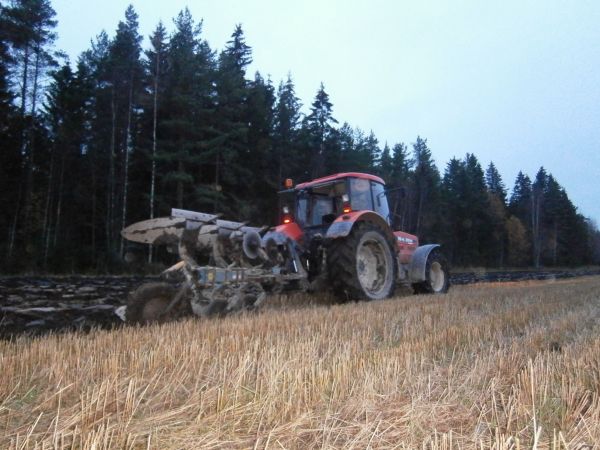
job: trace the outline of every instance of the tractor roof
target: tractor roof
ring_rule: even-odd
[[[357,172],[346,172],[344,173],[340,173],[320,178],[307,182],[298,184],[294,189],[304,189],[315,186],[334,181],[339,179],[350,178],[357,178],[369,180],[384,184],[386,183],[380,177],[370,174],[361,173]]]

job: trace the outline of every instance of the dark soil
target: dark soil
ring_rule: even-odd
[[[559,270],[545,271],[541,270],[533,271],[492,271],[488,272],[484,270],[480,271],[466,272],[452,274],[450,282],[454,285],[470,284],[482,282],[513,282],[537,280],[552,280],[579,277],[583,276],[600,275],[600,269],[573,269],[571,270]]]
[[[59,332],[75,330],[89,331],[98,328],[108,329],[122,326],[122,321],[114,312],[116,308],[125,304],[129,292],[141,284],[150,281],[157,281],[156,277],[126,276],[95,276],[37,277],[19,276],[17,277],[0,277],[0,339],[8,339],[20,335],[34,336],[52,332]],[[481,282],[495,282],[537,280],[550,280],[600,274],[600,270],[565,270],[561,271],[524,271],[496,272],[478,271],[452,274],[451,283],[455,285],[469,284]]]
[[[156,279],[131,276],[124,277],[80,276],[58,277],[36,277],[20,276],[18,277],[0,277],[0,338],[5,339],[18,334],[37,335],[52,331],[89,330],[93,328],[111,328],[119,326],[123,323],[114,312],[116,308],[126,303],[128,292],[144,282]]]

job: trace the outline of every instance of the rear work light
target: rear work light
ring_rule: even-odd
[[[293,222],[293,219],[288,206],[284,206],[282,210],[283,214],[283,218],[282,220],[283,224],[288,224]]]
[[[352,210],[349,197],[347,194],[343,194],[342,197],[343,207],[342,205],[342,210],[344,214],[350,213]]]

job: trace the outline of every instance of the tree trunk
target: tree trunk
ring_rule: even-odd
[[[64,153],[61,160],[61,167],[59,181],[59,187],[57,201],[57,205],[55,225],[53,244],[53,248],[55,249],[57,244],[61,218],[62,208],[63,191],[64,181],[65,158]]]
[[[7,254],[7,259],[10,260],[12,256],[14,250],[16,238],[18,224],[18,220],[20,212],[20,209],[22,198],[23,182],[21,179],[19,182],[18,198],[9,234],[9,242]]]
[[[108,187],[106,221],[106,240],[107,250],[110,252],[112,245],[113,224],[112,224],[114,209],[114,190],[115,166],[116,136],[116,108],[115,89],[113,85],[112,89],[111,102],[111,137],[109,161]]]
[[[218,148],[216,153],[215,176],[215,189],[214,200],[213,213],[217,214],[218,212],[218,197],[220,177],[220,151]]]
[[[28,86],[28,81],[29,73],[28,75],[29,65],[30,49],[27,45],[24,51],[23,62],[23,68],[21,80],[21,95],[20,116],[22,120],[24,119],[26,110],[26,101]]]
[[[126,222],[127,208],[128,188],[129,156],[132,151],[132,139],[131,135],[132,131],[131,129],[133,102],[133,74],[130,80],[129,99],[127,123],[126,136],[126,145],[124,159],[124,174],[123,199],[121,225],[122,230],[125,226]],[[125,239],[121,236],[120,251],[120,256],[123,257]]]
[[[95,167],[95,163],[94,159],[90,155],[91,167],[92,189],[92,208],[91,231],[92,259],[92,263],[94,263],[96,259],[96,223],[97,201],[96,195],[97,191],[97,177]]]
[[[19,108],[21,121],[20,146],[21,156],[26,155],[26,141],[25,137],[26,129],[25,125],[26,105],[27,92],[28,88],[30,48],[27,45],[24,50],[23,61],[23,66],[21,80],[21,103]],[[9,235],[9,242],[7,256],[9,260],[12,256],[14,249],[21,208],[23,185],[23,176],[19,183],[19,190],[17,206],[14,211],[14,215]],[[22,169],[26,172],[22,175],[26,175],[27,162],[25,158]]]
[[[156,168],[157,137],[158,98],[159,75],[160,63],[160,52],[156,51],[155,68],[154,87],[153,106],[153,124],[152,147],[152,160],[151,179],[150,202],[150,219],[154,218],[155,190]],[[152,263],[153,251],[153,247],[151,243],[149,246],[148,259],[148,263]]]
[[[554,227],[553,248],[553,265],[556,266],[557,264],[557,259],[558,239],[558,224],[556,220],[554,222]]]
[[[422,218],[422,213],[424,201],[425,194],[425,190],[421,187],[419,187],[419,192],[418,207],[416,217],[416,226],[415,231],[417,236],[420,236],[421,232]]]
[[[39,84],[40,56],[40,50],[38,47],[35,51],[35,58],[31,98],[30,119],[25,134],[25,138],[24,142],[27,143],[28,150],[26,179],[24,221],[24,225],[26,234],[24,239],[28,240],[31,232],[31,211],[33,207],[32,200],[34,189],[34,149],[34,141],[31,136],[34,125],[34,120],[36,112],[37,102],[37,95]]]
[[[183,181],[179,180],[177,182],[177,207],[179,208],[183,208],[183,194],[184,190],[183,187]],[[180,174],[183,174],[184,170],[184,165],[182,160],[180,159],[178,162],[178,170]]]
[[[53,181],[54,171],[55,155],[55,151],[52,151],[50,164],[50,168],[48,178],[48,184],[44,216],[42,231],[42,235],[44,240],[44,250],[43,265],[44,269],[46,268],[49,251],[50,235],[51,237],[50,215],[51,201],[53,192],[52,191],[54,180]]]
[[[536,193],[535,190],[532,193],[532,229],[533,251],[533,261],[535,269],[540,267],[541,248],[540,225],[541,203],[540,193]]]

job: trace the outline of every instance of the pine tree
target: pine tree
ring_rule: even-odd
[[[7,12],[6,8],[0,5],[0,136],[5,136],[8,130],[10,118],[13,112],[12,109],[13,94],[10,90],[9,80],[10,76],[10,69],[14,62],[9,52],[9,48],[8,44],[10,37],[8,30],[9,26],[8,18],[6,16]]]
[[[114,208],[116,203],[115,194],[116,178],[115,163],[120,163],[121,169],[120,183],[122,187],[121,191],[120,228],[124,227],[127,222],[127,214],[129,187],[129,169],[131,156],[134,151],[137,116],[136,112],[141,90],[142,65],[140,59],[142,38],[139,34],[138,15],[130,4],[125,13],[125,21],[119,22],[114,40],[111,44],[109,52],[109,65],[111,73],[112,94],[113,96],[111,105],[113,121],[111,163],[109,177],[109,182],[111,186],[111,206],[109,223],[116,218],[117,213]],[[121,237],[119,254],[123,256],[125,240]],[[119,162],[114,160],[118,155],[122,155]]]
[[[159,99],[162,103],[162,97],[165,90],[163,78],[168,68],[168,64],[166,55],[168,46],[166,29],[160,21],[155,30],[151,36],[150,41],[152,48],[146,51],[146,70],[147,84],[150,88],[151,96],[152,126],[151,161],[151,169],[149,202],[150,218],[155,218],[156,164],[158,137]]]
[[[151,134],[147,132],[145,133],[151,135],[150,152],[145,158],[150,159],[149,206],[149,212],[150,218],[155,218],[156,192],[157,168],[159,108],[159,106],[163,101],[165,89],[164,77],[168,69],[167,52],[168,45],[167,38],[167,32],[162,22],[159,22],[150,38],[151,49],[145,51],[145,78],[144,82],[148,94],[145,98],[145,112],[151,111]],[[149,245],[148,262],[151,263],[153,255],[152,245]],[[139,186],[137,190],[144,191],[143,186]],[[146,126],[146,131],[150,127]],[[146,116],[150,116],[147,112]]]
[[[16,76],[13,85],[21,87],[16,93],[16,99],[19,105],[18,111],[20,135],[19,140],[20,153],[23,157],[23,174],[20,180],[19,199],[14,214],[10,232],[7,256],[11,258],[17,236],[17,230],[22,230],[24,243],[30,241],[34,221],[30,219],[33,213],[33,199],[35,191],[36,156],[35,147],[37,132],[41,129],[38,115],[39,99],[43,93],[43,82],[47,71],[56,65],[55,56],[52,49],[57,36],[53,30],[56,26],[55,13],[48,0],[15,0],[10,7],[3,9],[3,24],[11,46],[11,53],[14,64],[13,72]],[[22,213],[23,227],[19,227],[19,219]],[[28,253],[33,254],[33,248],[30,247]]]
[[[8,10],[0,4],[0,143],[0,193],[0,209],[6,213],[0,216],[0,251],[4,255],[8,255],[8,242],[10,238],[9,232],[12,217],[7,212],[16,210],[18,206],[16,189],[20,184],[19,176],[22,164],[15,121],[16,113],[13,103],[14,96],[10,89],[10,71],[15,64],[9,52],[9,45],[10,40],[8,19],[6,15]],[[4,258],[0,258],[0,265],[4,262]]]
[[[380,157],[378,171],[379,175],[388,183],[391,179],[393,168],[393,160],[390,148],[386,141]]]

